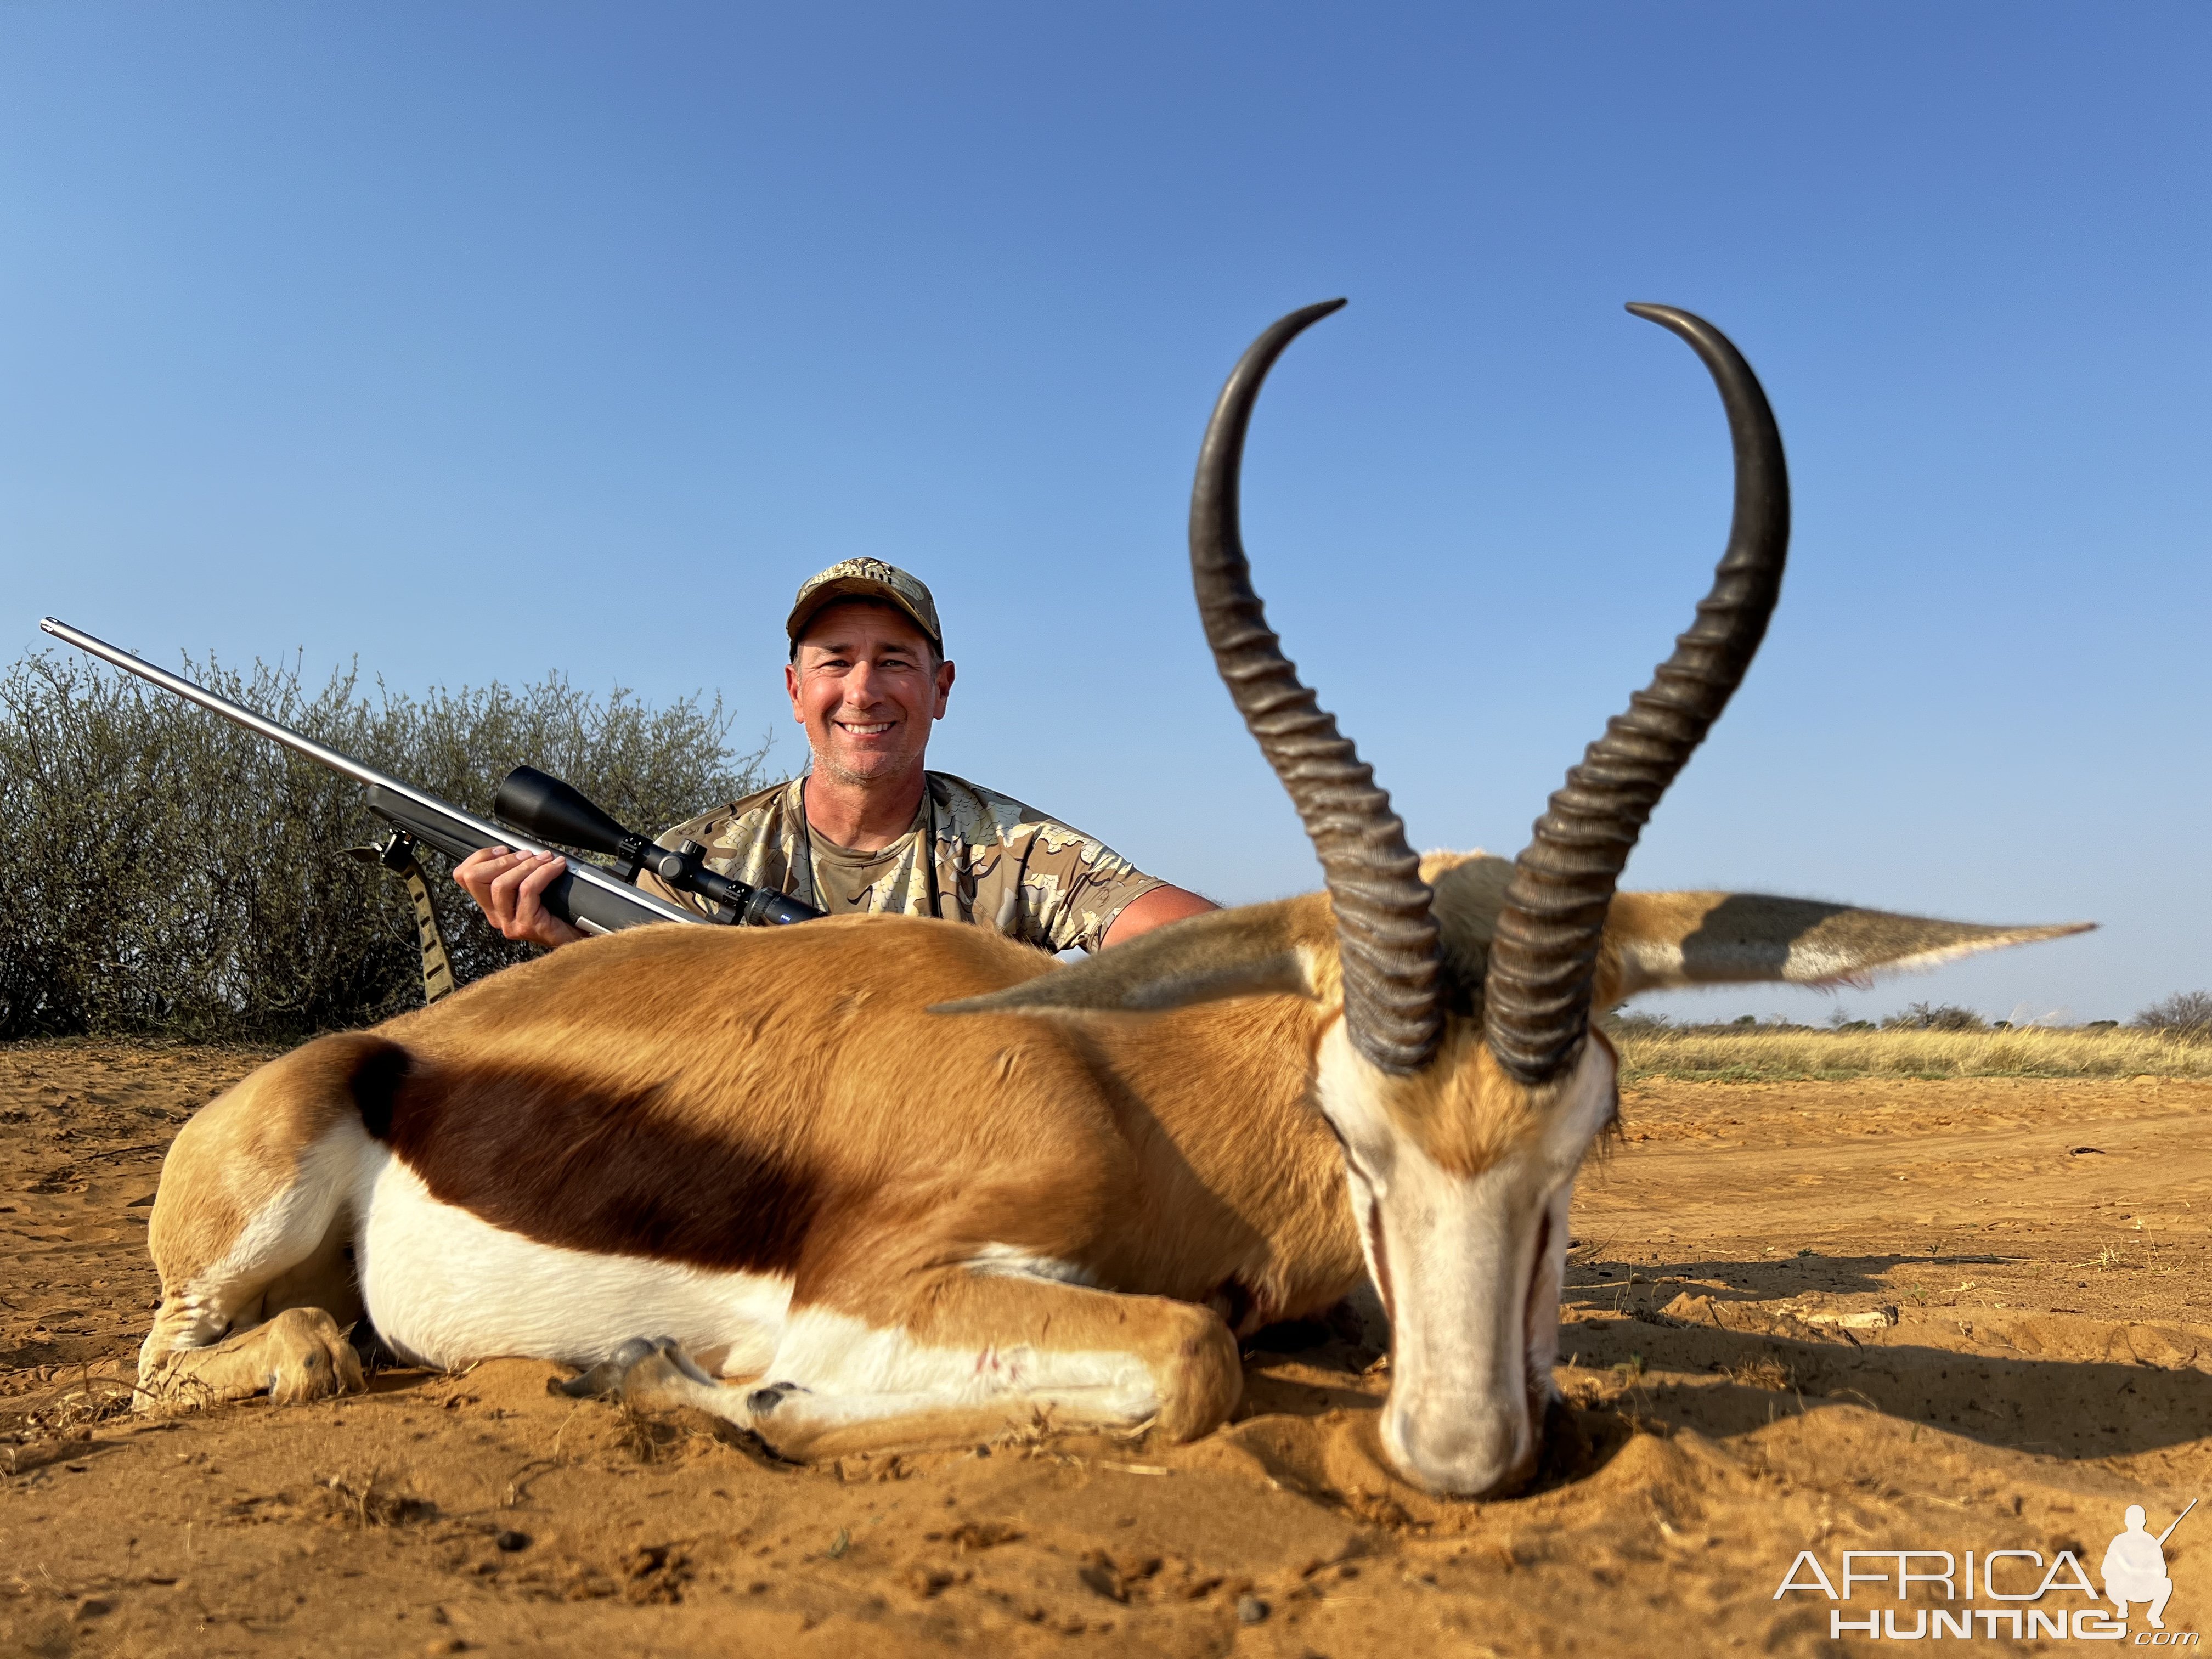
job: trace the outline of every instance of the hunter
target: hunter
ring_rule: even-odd
[[[714,871],[794,896],[834,916],[872,911],[927,915],[979,925],[1049,951],[1099,950],[1217,905],[1145,873],[1097,839],[1004,794],[924,766],[930,727],[945,715],[955,677],[929,589],[912,574],[879,560],[844,560],[801,586],[786,625],[791,647],[784,678],[794,719],[805,728],[813,763],[809,773],[704,813],[660,835],[662,846],[698,842]],[[526,854],[488,847],[459,864],[453,875],[504,937],[556,948],[586,936],[541,906],[540,895],[564,868],[559,854]],[[647,872],[639,884],[672,903],[705,913],[706,901],[672,890]]]

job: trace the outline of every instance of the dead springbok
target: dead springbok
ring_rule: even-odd
[[[1263,376],[1328,303],[1286,316],[1257,340],[1231,375],[1204,437],[1192,506],[1192,567],[1206,629],[1232,697],[1297,805],[1326,871],[1328,891],[1192,919],[1070,968],[981,929],[892,915],[779,929],[647,927],[567,947],[371,1031],[323,1037],[262,1068],[189,1122],[167,1162],[149,1232],[164,1297],[140,1361],[149,1404],[316,1397],[360,1385],[344,1328],[364,1313],[393,1351],[435,1366],[530,1355],[590,1368],[577,1385],[703,1407],[794,1460],[892,1444],[965,1442],[1034,1422],[1196,1437],[1222,1422],[1240,1397],[1238,1335],[1330,1308],[1368,1276],[1392,1319],[1391,1389],[1380,1432],[1390,1462],[1430,1492],[1476,1496],[1509,1490],[1534,1466],[1551,1387],[1571,1182],[1588,1147],[1616,1115],[1615,1056],[1590,1012],[1654,988],[1747,981],[1832,982],[2076,930],[1971,926],[1756,895],[1613,891],[1642,824],[1745,673],[1779,591],[1789,520],[1781,441],[1754,375],[1718,330],[1679,309],[1631,307],[1689,342],[1717,380],[1735,439],[1735,523],[1711,593],[1656,677],[1573,769],[1519,859],[1412,853],[1386,797],[1282,653],[1250,583],[1237,520],[1240,454]]]

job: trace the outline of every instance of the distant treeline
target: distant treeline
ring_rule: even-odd
[[[1604,1023],[1620,1054],[1625,1082],[1656,1078],[1706,1082],[1838,1080],[1881,1076],[1930,1079],[1980,1077],[2111,1078],[2149,1077],[2199,1079],[2212,1077],[2212,990],[2176,994],[2142,1011],[2126,1026],[2108,1018],[2072,1026],[2011,1025],[1956,1006],[1916,1003],[1880,1024],[1838,1017],[1824,1028],[1747,1016],[1723,1024],[1676,1024],[1662,1015],[1616,1010]]]
[[[1698,1033],[1711,1036],[1833,1032],[1842,1034],[1873,1032],[2003,1032],[2014,1029],[2012,1021],[1989,1021],[1976,1011],[1955,1005],[1932,1005],[1923,1000],[1877,1022],[1850,1018],[1838,1011],[1824,1026],[1801,1025],[1778,1015],[1765,1022],[1749,1013],[1720,1024],[1678,1020],[1666,1014],[1643,1010],[1616,1010],[1604,1019],[1607,1030],[1616,1036]],[[2133,1028],[2188,1042],[2212,1042],[2212,990],[2174,994],[2139,1011],[2128,1024]],[[2121,1021],[2099,1018],[2069,1026],[2029,1022],[2031,1028],[2094,1032],[2120,1028]]]
[[[343,852],[379,836],[354,783],[175,698],[70,653],[46,652],[16,661],[0,682],[0,1040],[88,1035],[161,1036],[199,1041],[267,1042],[370,1023],[420,1003],[415,928],[403,883]],[[534,685],[398,694],[343,671],[310,693],[297,667],[257,663],[246,672],[187,659],[182,672],[220,693],[464,807],[486,813],[499,778],[525,763],[568,780],[623,821],[651,832],[759,787],[764,750],[733,750],[722,704],[690,697],[655,708],[620,690],[600,697],[555,676]],[[459,976],[465,981],[530,954],[495,935],[426,850]]]

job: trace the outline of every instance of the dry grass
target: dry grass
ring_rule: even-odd
[[[1616,1036],[1626,1081],[1657,1078],[1714,1081],[1799,1081],[1881,1077],[1928,1079],[1979,1077],[2119,1078],[2138,1076],[2212,1079],[2212,1042],[2179,1039],[2167,1033],[2124,1028],[2098,1030],[2029,1028],[1975,1031],[1904,1030],[1828,1031],[1800,1028],[1733,1030],[1705,1028],[1636,1031]]]
[[[1797,1392],[1802,1388],[1802,1382],[1794,1367],[1776,1354],[1767,1353],[1741,1363],[1717,1367],[1732,1381],[1741,1385],[1777,1392]]]

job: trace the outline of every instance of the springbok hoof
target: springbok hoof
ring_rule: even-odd
[[[678,1378],[712,1388],[714,1381],[691,1361],[674,1338],[665,1336],[655,1339],[633,1338],[622,1344],[611,1356],[568,1381],[549,1381],[548,1391],[573,1398],[618,1396],[635,1403],[662,1385]]]
[[[273,1404],[306,1403],[341,1394],[364,1392],[365,1382],[359,1357],[332,1316],[321,1308],[302,1307],[281,1311],[264,1327],[268,1334],[264,1355],[268,1393]]]
[[[757,1389],[746,1395],[745,1404],[748,1413],[756,1419],[769,1415],[791,1395],[811,1392],[802,1386],[790,1382],[781,1382]]]
[[[652,1340],[635,1337],[623,1343],[610,1358],[596,1364],[576,1376],[567,1380],[549,1380],[547,1391],[574,1398],[603,1397],[617,1393],[629,1369],[656,1351]]]

